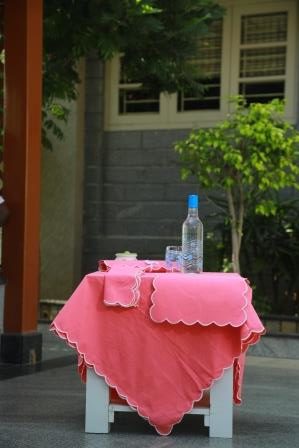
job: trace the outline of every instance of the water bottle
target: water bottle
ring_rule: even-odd
[[[203,225],[198,216],[198,211],[199,199],[197,195],[189,195],[188,200],[188,215],[182,226],[182,272],[187,273],[198,273],[203,271]]]

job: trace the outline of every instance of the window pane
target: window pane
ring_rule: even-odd
[[[249,49],[241,50],[240,61],[240,77],[247,77],[268,76],[283,75],[285,74],[286,60],[286,47],[268,47],[270,48]]]
[[[124,61],[122,57],[120,58],[119,87],[119,114],[142,113],[159,113],[160,107],[160,93],[142,87],[138,81],[128,78],[126,73]]]
[[[248,103],[257,102],[265,103],[270,101],[275,98],[284,99],[285,83],[286,82],[282,81],[268,82],[261,82],[241,83],[239,87],[239,93],[245,96]]]
[[[241,38],[240,55],[239,78],[239,93],[244,95],[249,102],[257,101],[262,102],[267,102],[275,98],[284,98],[285,88],[287,41],[288,12],[280,12],[278,13],[261,14],[241,16]],[[266,79],[261,81],[262,78]]]
[[[130,84],[139,83],[139,81],[129,77],[126,72],[126,67],[124,61],[124,57],[122,56],[120,57],[119,72],[119,83],[122,84]]]
[[[287,12],[279,12],[279,13],[251,15],[242,16],[241,21],[241,44],[253,44],[273,42],[283,42],[287,40],[287,24],[288,16]]]
[[[214,78],[204,83],[206,89],[202,99],[197,96],[192,96],[192,92],[183,94],[181,91],[178,95],[177,110],[180,112],[184,111],[201,110],[218,110],[220,107],[220,78]]]
[[[201,82],[205,87],[204,93],[201,97],[192,90],[178,93],[177,112],[196,110],[220,109],[221,81],[221,66],[222,44],[222,20],[218,20],[211,25],[210,34],[206,37],[201,39],[198,45],[198,50],[199,58],[193,61],[202,77]]]
[[[140,88],[134,89],[122,89],[122,87],[119,91],[119,113],[121,114],[134,113],[159,112],[159,93],[154,93],[148,90]]]
[[[212,24],[210,30],[209,35],[199,41],[198,46],[198,53],[199,57],[194,61],[202,74],[206,77],[212,77],[220,74],[221,68],[222,37],[222,20],[218,20]]]

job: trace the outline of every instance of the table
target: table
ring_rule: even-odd
[[[168,273],[163,262],[136,261],[128,262],[114,260],[100,263],[101,271],[87,274],[52,323],[50,328],[78,352],[78,371],[83,381],[87,381],[85,432],[108,432],[115,411],[123,410],[122,405],[110,403],[109,388],[115,389],[120,397],[124,398],[129,406],[124,409],[134,409],[155,427],[159,434],[167,435],[187,412],[201,413],[212,437],[232,437],[232,401],[241,404],[241,391],[246,349],[252,344],[256,343],[264,332],[264,328],[251,303],[251,289],[247,281],[237,274],[211,273],[192,274]],[[209,407],[200,406],[201,399],[208,390],[210,395]]]

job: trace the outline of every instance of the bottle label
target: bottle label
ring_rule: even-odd
[[[183,246],[182,261],[182,268],[183,272],[202,272],[203,268],[203,263],[202,248],[203,250],[202,242],[197,240],[192,240]]]

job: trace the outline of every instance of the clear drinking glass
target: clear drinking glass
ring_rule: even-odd
[[[182,255],[182,247],[180,246],[171,245],[166,247],[165,254],[165,260],[167,269],[172,272],[177,271],[181,271]]]

